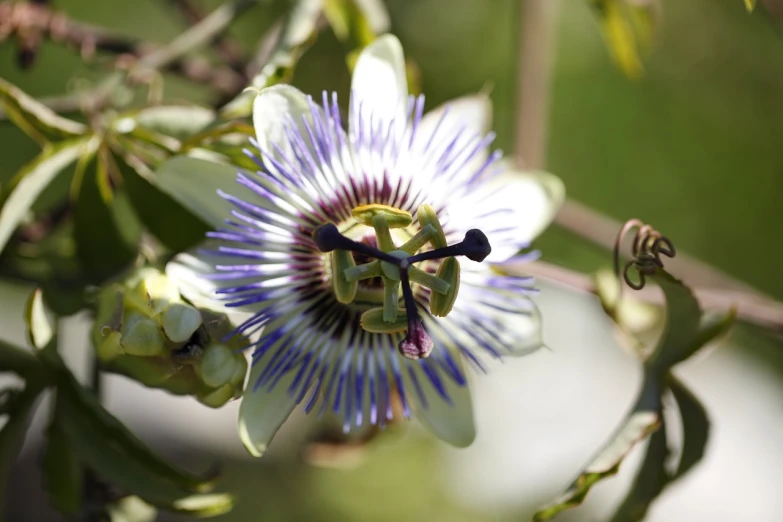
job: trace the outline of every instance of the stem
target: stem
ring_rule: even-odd
[[[178,36],[167,45],[147,55],[141,59],[138,65],[139,69],[161,69],[186,54],[209,43],[225,30],[235,18],[254,4],[256,0],[233,0],[222,5],[205,18]]]
[[[516,153],[519,163],[533,169],[543,167],[545,163],[548,121],[550,85],[556,8],[556,0],[519,0],[519,24],[520,38],[517,59],[517,88]]]
[[[752,292],[707,287],[691,286],[691,289],[703,309],[724,310],[736,305],[738,318],[774,332],[783,333],[783,304],[772,299],[762,297]],[[525,274],[556,283],[573,290],[596,294],[596,287],[590,275],[578,272],[554,264],[539,261],[531,263],[524,263],[517,265],[510,263],[502,267],[510,274]],[[650,286],[632,293],[633,297],[642,301],[656,305],[663,305],[664,301],[660,293]],[[677,258],[667,259],[667,266],[671,265]]]

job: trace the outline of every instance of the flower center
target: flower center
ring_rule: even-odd
[[[359,282],[379,278],[382,283],[382,306],[371,308],[362,314],[360,324],[366,331],[378,333],[408,332],[398,346],[403,356],[413,359],[428,357],[432,349],[433,342],[421,323],[411,285],[415,283],[430,290],[429,309],[434,316],[444,317],[452,310],[459,289],[460,269],[456,256],[463,255],[474,261],[482,261],[492,252],[487,237],[478,229],[469,230],[462,242],[449,246],[437,217],[431,206],[422,204],[416,211],[420,229],[401,245],[397,246],[392,236],[392,229],[407,229],[414,220],[409,212],[385,205],[373,204],[356,207],[352,211],[352,216],[359,224],[373,228],[376,241],[356,241],[341,234],[335,225],[330,223],[319,226],[312,234],[318,249],[330,255],[332,288],[338,301],[345,304],[354,303],[360,291]],[[413,264],[432,260],[441,260],[434,274],[419,268]],[[433,250],[416,253],[428,244]],[[400,289],[402,293],[402,309],[400,305]],[[366,261],[358,265],[356,259]]]

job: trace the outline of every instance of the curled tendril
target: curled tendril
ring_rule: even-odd
[[[614,248],[614,269],[616,277],[621,277],[628,286],[635,290],[641,290],[646,285],[646,276],[654,273],[655,269],[664,267],[660,256],[663,255],[672,258],[677,254],[672,242],[652,227],[637,219],[631,219],[624,224],[617,237]],[[632,229],[636,229],[632,242],[631,249],[632,259],[627,262],[621,271],[620,264],[620,250],[623,239]],[[636,270],[638,275],[638,283],[629,277],[629,271],[633,266]],[[622,283],[619,289],[622,293]]]

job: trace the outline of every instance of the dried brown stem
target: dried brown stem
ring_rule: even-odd
[[[220,34],[214,38],[212,43],[215,49],[227,65],[239,73],[242,73],[246,62],[243,51],[237,43],[231,40],[224,34]],[[204,12],[189,0],[167,0],[182,16],[188,23],[193,25],[203,20],[205,16]]]
[[[123,68],[127,68],[138,60],[162,48],[161,44],[155,44],[104,30],[104,29],[72,20],[62,13],[52,10],[45,6],[27,2],[1,2],[0,7],[0,42],[13,37],[19,42],[21,59],[28,65],[32,63],[40,43],[46,39],[77,49],[84,61],[93,61],[97,51],[118,55],[113,65]],[[203,58],[181,57],[165,64],[164,70],[181,75],[192,81],[210,86],[221,94],[235,94],[243,88],[246,82],[243,75],[225,66],[215,66]]]

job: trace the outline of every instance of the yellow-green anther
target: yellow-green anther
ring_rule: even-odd
[[[454,256],[443,260],[436,273],[437,277],[451,284],[448,291],[444,294],[432,293],[430,297],[430,309],[433,315],[439,317],[445,317],[452,309],[458,293],[460,284],[460,266],[458,261]]]
[[[411,282],[417,283],[430,289],[436,293],[445,295],[449,290],[451,285],[446,281],[436,276],[414,266],[410,266],[409,269],[409,278]]]
[[[376,260],[371,262],[351,267],[344,270],[343,273],[347,281],[352,282],[370,278],[377,277],[382,275],[382,269],[379,261]]]
[[[230,384],[225,384],[213,391],[199,394],[198,398],[201,403],[207,406],[215,408],[222,406],[234,398],[239,396],[240,390]]]
[[[184,303],[170,303],[163,311],[161,315],[161,321],[165,335],[171,341],[175,343],[184,343],[189,339],[202,324],[202,320],[200,312],[194,307]]]
[[[421,227],[424,228],[428,225],[432,225],[435,228],[436,234],[430,241],[434,248],[444,248],[448,245],[440,223],[434,210],[430,205],[423,204],[418,207],[417,216]]]
[[[118,331],[110,331],[97,345],[97,355],[102,362],[108,362],[123,354],[123,350],[120,345],[121,333]]]
[[[400,249],[406,252],[410,255],[414,255],[420,249],[437,235],[437,231],[430,223],[421,228],[413,237],[400,247]]]
[[[333,250],[331,254],[332,279],[335,296],[340,303],[346,304],[350,303],[354,300],[358,286],[357,280],[350,281],[346,279],[345,272],[356,266],[352,253],[344,250]]]
[[[398,309],[398,316],[396,321],[392,322],[388,322],[384,320],[384,308],[373,308],[363,313],[360,320],[360,324],[363,329],[369,332],[376,333],[394,333],[404,331],[408,328],[407,318],[405,310]]]
[[[384,215],[375,215],[372,220],[372,225],[375,230],[379,248],[385,252],[389,252],[395,249],[395,246],[391,236],[389,225]]]
[[[399,291],[400,283],[397,281],[384,280],[384,291],[383,314],[383,320],[388,323],[396,322],[398,314]]]
[[[408,226],[412,223],[412,217],[409,212],[386,205],[380,204],[370,204],[358,206],[351,210],[352,216],[361,223],[367,226],[374,226],[373,219],[376,216],[382,216],[388,224],[389,228],[404,228]]]
[[[164,336],[159,324],[150,318],[140,317],[123,327],[123,331],[120,343],[124,352],[130,355],[145,356],[153,356],[162,355],[166,353]]]
[[[230,382],[237,369],[237,360],[231,350],[225,346],[220,344],[211,344],[205,351],[201,359],[199,366],[199,371],[203,382],[209,386],[216,388]]]

